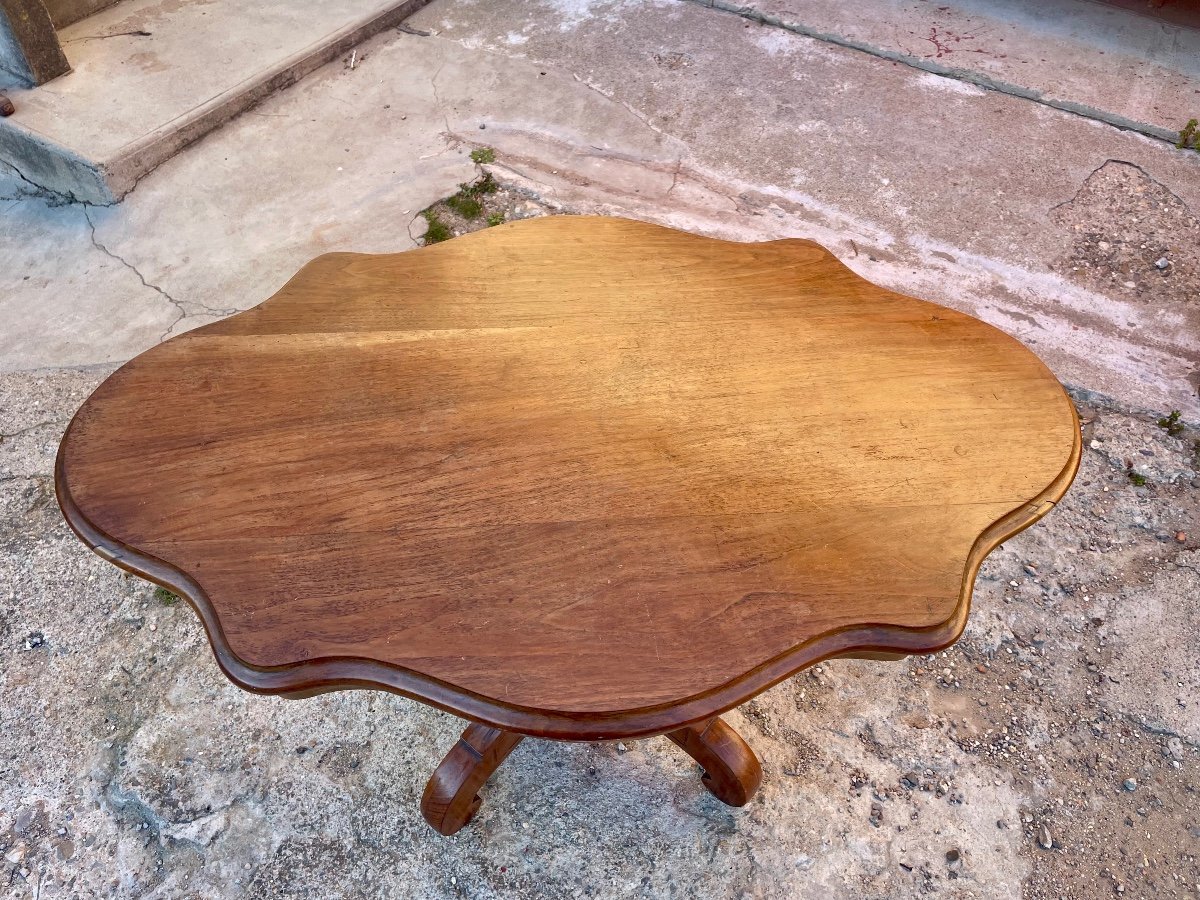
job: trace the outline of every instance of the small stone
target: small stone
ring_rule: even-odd
[[[1165,270],[1170,264],[1168,258],[1164,256],[1158,259],[1154,264],[1157,269],[1161,270]]]
[[[623,742],[617,742],[617,748],[618,752],[622,753],[626,752],[627,748]]]
[[[34,819],[37,813],[37,807],[25,807],[16,817],[12,827],[15,832],[20,833],[24,833],[28,830]]]
[[[1183,531],[1179,531],[1175,533],[1175,538],[1176,542],[1181,543],[1185,543],[1187,539],[1187,533]]]
[[[1183,745],[1181,739],[1177,737],[1171,737],[1166,741],[1166,745],[1164,750],[1164,754],[1175,760],[1182,761],[1183,757]]]
[[[4,858],[8,862],[14,864],[20,864],[24,859],[28,848],[24,842],[19,842],[6,852]]]
[[[46,642],[43,632],[36,631],[29,634],[24,641],[25,650],[33,650],[45,646]]]
[[[900,780],[900,785],[910,790],[914,789],[919,785],[920,781],[919,776],[914,772],[909,772],[902,776]]]
[[[1122,785],[1125,791],[1132,792],[1136,791],[1138,784],[1135,778],[1126,778]]]
[[[953,848],[946,851],[945,856],[947,863],[952,865],[957,863],[961,859],[961,855],[958,849]]]
[[[1043,824],[1040,827],[1038,841],[1042,848],[1048,850],[1053,849],[1053,837],[1047,825]]]
[[[1123,283],[1123,286],[1129,289],[1133,289],[1137,287],[1136,283],[1132,281],[1127,281]]]

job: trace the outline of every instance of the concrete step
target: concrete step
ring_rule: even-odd
[[[353,53],[354,46],[377,32],[397,25],[429,0],[278,0],[249,4],[233,0],[181,3],[170,0],[126,0],[60,30],[59,36],[74,71],[37,88],[7,88],[7,94],[17,108],[15,114],[0,121],[0,158],[31,184],[76,200],[100,204],[118,202],[142,177],[191,142],[339,55]]]

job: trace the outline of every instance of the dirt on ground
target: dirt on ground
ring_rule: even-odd
[[[1051,211],[1053,220],[1074,231],[1075,237],[1070,253],[1055,266],[1062,274],[1096,291],[1148,303],[1179,302],[1200,304],[1200,222],[1179,197],[1134,164],[1110,159],[1089,176],[1075,197]]]

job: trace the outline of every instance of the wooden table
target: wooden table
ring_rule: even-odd
[[[718,715],[817,661],[840,656],[896,658],[944,649],[962,633],[977,568],[990,549],[1050,511],[1076,473],[1081,441],[1073,406],[1045,365],[1013,338],[967,315],[880,289],[854,274],[820,246],[801,240],[735,244],[611,217],[554,217],[510,224],[394,256],[333,253],[315,259],[261,306],[164,342],[117,370],[82,406],[61,442],[56,491],[66,519],[84,542],[113,563],[185,596],[202,619],[221,669],[244,689],[296,698],[348,687],[397,691],[473,721],[428,782],[421,810],[437,831],[452,835],[475,814],[481,785],[524,736],[576,741],[666,735],[703,766],[705,787],[730,805],[746,804],[762,779],[756,755]]]

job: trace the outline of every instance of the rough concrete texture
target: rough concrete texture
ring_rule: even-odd
[[[1200,672],[1192,649],[1200,638],[1200,478],[1197,467],[1195,218],[1200,200],[1200,156],[1070,115],[689,4],[500,1],[436,3],[409,24],[431,35],[385,34],[360,47],[355,69],[339,60],[161,166],[116,209],[59,204],[10,173],[0,183],[0,685],[0,886],[11,897],[620,897],[904,898],[927,892],[954,898],[1196,897],[1199,887]],[[343,693],[300,702],[249,696],[219,674],[194,615],[84,550],[63,525],[52,496],[53,453],[69,415],[115,365],[165,337],[263,299],[314,254],[328,250],[401,251],[421,239],[419,212],[476,174],[467,151],[483,143],[497,148],[494,171],[520,216],[552,209],[616,212],[734,238],[815,237],[869,279],[976,313],[1021,337],[1074,386],[1085,425],[1082,472],[1064,504],[985,563],[965,640],[942,656],[899,663],[834,662],[795,677],[729,716],[764,758],[765,789],[744,811],[729,810],[703,792],[692,763],[663,739],[599,745],[523,744],[488,786],[481,817],[453,840],[436,837],[416,812],[424,780],[462,727],[451,717],[386,694]],[[1179,436],[1156,424],[1173,407],[1183,412]]]
[[[1143,10],[1120,9],[1074,0],[964,0],[951,4],[905,0],[757,0],[748,4],[729,0],[692,0],[757,20],[763,20],[932,71],[945,74],[1159,136],[1176,134],[1192,114],[1200,87],[1200,30],[1175,27],[1153,17],[1152,7],[1165,4],[1142,3]]]
[[[74,200],[105,205],[123,197],[145,174],[206,133],[380,31],[395,26],[428,0],[353,0],[247,4],[225,0],[185,3],[174,0],[125,0],[60,30],[59,38],[74,70],[43,86],[9,91],[17,112],[0,122],[0,160],[17,169],[25,179]]]

